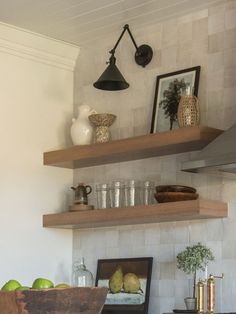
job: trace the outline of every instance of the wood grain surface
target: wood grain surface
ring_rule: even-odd
[[[56,214],[43,215],[43,227],[69,228],[68,229],[74,228],[81,229],[86,228],[103,227],[138,224],[161,222],[190,220],[197,219],[218,218],[227,217],[227,204],[221,201],[217,201],[197,199],[198,200],[183,201],[164,203],[154,204],[154,205],[117,208],[97,209],[91,211],[71,212],[67,212]]]
[[[97,314],[101,313],[107,293],[107,288],[67,288],[65,289],[29,290],[23,291],[4,292],[0,291],[0,313],[3,314],[81,314]]]
[[[100,143],[88,145],[74,146],[64,149],[44,153],[44,165],[48,165],[69,168],[78,168],[127,161],[148,158],[158,156],[168,155],[192,151],[196,150],[200,150],[222,133],[222,131],[217,129],[202,126],[200,127],[191,127],[181,128],[166,132],[150,134],[135,137],[112,141],[105,143]]]

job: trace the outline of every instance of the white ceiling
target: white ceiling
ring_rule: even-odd
[[[124,24],[129,23],[132,29],[140,27],[147,24],[152,24],[165,19],[194,11],[198,9],[204,8],[213,3],[219,2],[219,0],[0,0],[0,21],[6,23],[51,37],[79,45],[89,41],[93,41],[105,35],[114,31],[120,33]]]

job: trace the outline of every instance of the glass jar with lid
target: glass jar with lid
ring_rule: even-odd
[[[94,285],[94,281],[92,273],[87,269],[84,262],[84,258],[81,258],[81,259],[73,264],[73,277],[72,282],[73,286],[78,287],[90,287]]]

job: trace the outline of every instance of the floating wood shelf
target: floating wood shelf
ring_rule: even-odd
[[[222,133],[221,130],[201,126],[203,127],[193,127],[181,128],[171,131],[151,134],[130,138],[95,144],[79,146],[74,146],[66,149],[48,152],[44,152],[44,165],[48,165],[74,169],[79,168],[105,164],[126,161],[141,159],[158,156],[168,155],[192,151],[201,149]]]
[[[218,218],[227,217],[227,204],[219,201],[205,200],[197,199],[199,200],[184,201],[164,203],[146,206],[141,206],[121,208],[100,209],[76,212],[67,212],[56,214],[43,215],[43,226],[47,227],[74,229],[79,229],[101,227],[106,227],[124,225],[128,225],[161,222],[179,221],[199,219]]]

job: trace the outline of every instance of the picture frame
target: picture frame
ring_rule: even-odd
[[[178,128],[177,117],[178,105],[180,100],[181,94],[183,89],[189,84],[193,91],[193,94],[197,97],[198,93],[200,74],[200,66],[198,66],[189,68],[157,76],[156,83],[154,101],[152,114],[151,127],[150,133],[163,132]]]
[[[153,258],[151,257],[139,257],[137,258],[102,259],[98,260],[95,286],[108,288],[108,292],[105,304],[103,309],[102,314],[148,314],[148,309],[150,289],[151,278]],[[123,286],[117,289],[117,282],[115,276],[119,276],[120,268],[123,274]],[[136,284],[140,285],[140,290]],[[135,289],[130,291],[127,289]]]

